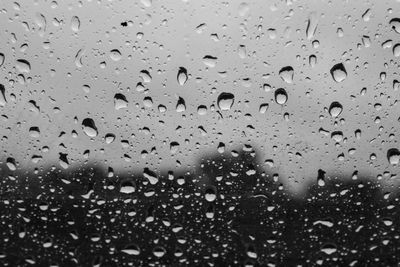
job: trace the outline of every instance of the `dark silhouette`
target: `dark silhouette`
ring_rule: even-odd
[[[42,169],[34,171],[10,171],[5,164],[0,167],[2,183],[0,189],[0,265],[5,266],[125,266],[157,266],[161,265],[174,266],[188,265],[198,266],[396,266],[399,262],[400,230],[399,219],[398,190],[383,192],[378,183],[366,177],[353,180],[348,177],[330,177],[328,172],[316,169],[314,181],[301,198],[292,196],[279,179],[279,174],[269,173],[261,168],[256,152],[248,145],[242,150],[229,153],[205,155],[199,159],[196,169],[188,170],[157,170],[145,169],[140,172],[120,173],[110,168],[83,165],[75,169],[61,170],[57,168]]]

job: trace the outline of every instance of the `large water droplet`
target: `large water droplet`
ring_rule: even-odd
[[[391,165],[399,165],[400,159],[400,151],[396,148],[392,148],[388,150],[387,155],[388,160]]]
[[[1,107],[5,106],[7,102],[5,92],[5,87],[2,85],[4,84],[0,84],[0,105]]]
[[[306,31],[306,35],[309,40],[313,38],[316,31],[316,30],[318,23],[318,18],[316,13],[315,12],[311,12],[309,16]]]
[[[0,53],[0,67],[4,64],[5,58],[4,54],[2,53]]]
[[[177,78],[177,82],[178,80],[179,85],[183,86],[186,82],[188,78],[187,73],[187,72],[186,68],[182,67],[180,67],[178,71]]]
[[[186,108],[185,102],[183,98],[179,97],[178,101],[177,102],[176,108],[176,112],[183,112],[187,109]]]
[[[400,44],[397,44],[393,46],[393,54],[395,57],[399,57],[400,55]]]
[[[335,101],[336,102],[332,102],[329,108],[329,112],[332,117],[335,118],[337,117],[342,113],[343,107],[339,102]]]
[[[396,33],[400,33],[400,19],[398,18],[395,18],[391,19],[389,23],[391,27]]]
[[[26,60],[22,59],[18,59],[16,62],[16,67],[19,72],[28,73],[30,72],[31,68],[30,63]]]
[[[92,138],[96,137],[98,133],[97,129],[93,120],[94,119],[89,118],[85,118],[82,122],[82,125],[84,133],[88,136]]]
[[[77,16],[73,16],[71,20],[70,27],[71,25],[71,29],[75,32],[78,32],[80,28],[80,20]]]
[[[126,181],[122,182],[120,188],[120,192],[126,194],[130,194],[134,192],[135,192],[135,186],[133,182],[128,180],[129,181]]]
[[[127,108],[128,104],[128,102],[125,96],[125,95],[118,93],[114,95],[114,108],[117,110],[124,108]]]
[[[122,57],[121,53],[118,49],[114,49],[110,51],[110,58],[114,61],[119,61]]]
[[[243,2],[239,4],[238,8],[238,12],[239,16],[243,17],[247,15],[248,15],[249,11],[250,11],[250,7],[248,3],[244,2]]]
[[[347,75],[346,69],[342,63],[338,63],[331,68],[330,72],[333,79],[337,82],[341,82],[346,79]]]
[[[207,67],[214,68],[216,66],[217,62],[217,57],[209,56],[211,55],[207,55],[203,57],[203,62]]]
[[[125,247],[125,248],[120,251],[123,252],[129,255],[139,255],[140,253],[140,249],[137,245],[133,244],[130,244]]]
[[[15,171],[16,169],[16,163],[14,158],[10,157],[8,157],[6,161],[6,164],[8,168],[12,171]]]
[[[284,105],[287,101],[288,100],[288,96],[286,90],[282,88],[275,90],[275,99],[276,103],[281,104],[279,105]]]
[[[287,83],[291,83],[293,82],[294,72],[293,68],[290,66],[286,66],[288,67],[283,67],[279,72],[281,79]]]
[[[224,92],[223,92],[218,96],[217,103],[217,104],[220,110],[222,111],[226,110],[230,110],[233,105],[234,101],[234,95],[230,93]]]

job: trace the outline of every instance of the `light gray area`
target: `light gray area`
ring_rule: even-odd
[[[315,179],[318,169],[349,176],[356,170],[376,176],[388,172],[384,179],[398,173],[398,164],[390,164],[387,155],[388,149],[399,148],[398,137],[400,109],[398,102],[399,94],[398,74],[400,50],[400,33],[391,20],[400,16],[400,1],[176,1],[141,1],[2,1],[0,8],[0,52],[5,56],[0,68],[0,83],[4,85],[4,100],[0,100],[0,146],[4,161],[8,157],[14,158],[18,168],[40,167],[60,163],[59,153],[67,154],[68,164],[61,162],[62,168],[86,162],[96,162],[118,169],[191,168],[203,153],[217,152],[220,141],[225,144],[225,153],[249,143],[259,152],[266,169],[277,173],[296,188],[310,178]],[[221,108],[216,101],[223,91],[234,95],[233,107]],[[82,122],[85,118],[92,118],[98,131],[92,138],[83,132]],[[335,81],[330,68],[339,63],[343,64],[346,74],[338,72]],[[187,69],[188,80],[177,81],[180,67]],[[334,112],[329,108],[336,100],[343,108]],[[284,88],[288,98],[278,94],[279,88]],[[104,138],[108,134],[115,134],[115,140],[108,144],[113,138]],[[119,97],[115,94],[123,94],[127,103]],[[40,133],[34,131],[30,127],[39,127]],[[85,159],[84,150],[91,150]],[[289,65],[294,71],[285,70]]]

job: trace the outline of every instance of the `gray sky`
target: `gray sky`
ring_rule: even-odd
[[[223,142],[227,152],[250,143],[259,150],[261,160],[274,160],[273,170],[297,187],[310,177],[315,178],[318,169],[350,175],[355,170],[375,175],[386,172],[398,173],[398,166],[389,165],[386,154],[389,148],[399,148],[398,137],[400,108],[398,102],[399,92],[392,84],[398,77],[398,58],[394,54],[394,46],[400,42],[400,34],[393,30],[390,22],[400,11],[400,1],[171,1],[137,1],[58,1],[20,1],[18,5],[5,0],[0,15],[0,51],[4,56],[4,63],[0,66],[1,82],[5,88],[6,103],[0,107],[1,122],[0,133],[3,158],[14,157],[20,168],[59,164],[59,153],[65,153],[71,166],[88,160],[123,170],[150,168],[177,168],[176,160],[183,164],[178,168],[192,168],[195,159],[207,152],[217,151],[218,143]],[[231,110],[219,111],[217,100],[222,91],[235,95]],[[81,123],[86,117],[94,120],[99,135],[91,138],[84,134]],[[348,75],[342,82],[335,82],[329,71],[338,62],[343,64]],[[293,68],[293,80],[288,84],[278,72],[287,65]],[[128,103],[126,108],[115,110],[114,97],[117,93],[124,95]],[[282,87],[289,97],[283,106],[275,102],[275,91]],[[182,87],[177,83],[179,67],[185,67],[190,78]],[[328,110],[334,100],[344,107],[338,117],[333,118]],[[176,108],[179,97],[185,100],[185,110],[177,113]],[[330,136],[335,130],[343,133],[342,141],[336,142]],[[170,142],[180,143],[177,152],[171,155]],[[104,137],[110,133],[117,137],[108,145]],[[205,115],[200,115],[197,108],[201,105],[208,107]],[[32,126],[41,129],[39,138],[30,130]],[[312,67],[309,63],[311,54],[316,56],[316,64]],[[261,104],[269,104],[266,113],[259,112]],[[31,162],[34,155],[44,157],[37,163]],[[30,69],[17,61],[22,59],[29,62]],[[112,58],[114,48],[120,52],[121,56]],[[357,129],[361,129],[361,139],[354,136]],[[90,150],[89,159],[84,158],[84,150]],[[216,57],[215,61],[205,60],[205,56]],[[159,105],[166,106],[166,112],[160,112]],[[150,74],[151,79],[140,73],[144,70]],[[127,140],[130,146],[124,147],[121,140]],[[128,27],[122,27],[120,22],[128,22]],[[32,99],[40,110],[35,111]]]

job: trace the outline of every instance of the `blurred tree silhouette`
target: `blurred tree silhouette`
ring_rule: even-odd
[[[196,169],[187,171],[173,170],[147,170],[143,172],[119,173],[97,166],[84,166],[66,171],[55,168],[43,169],[34,172],[24,171],[11,171],[2,165],[1,203],[0,261],[2,266],[47,266],[54,264],[61,266],[156,266],[161,265],[178,266],[182,265],[221,266],[253,265],[258,266],[393,266],[399,263],[399,222],[398,191],[383,192],[377,182],[361,177],[356,180],[344,177],[331,177],[322,170],[316,171],[315,183],[311,184],[302,198],[294,198],[279,180],[279,175],[267,172],[261,168],[255,150],[250,147],[229,153],[205,155],[200,159]],[[121,190],[128,185],[128,191]]]

